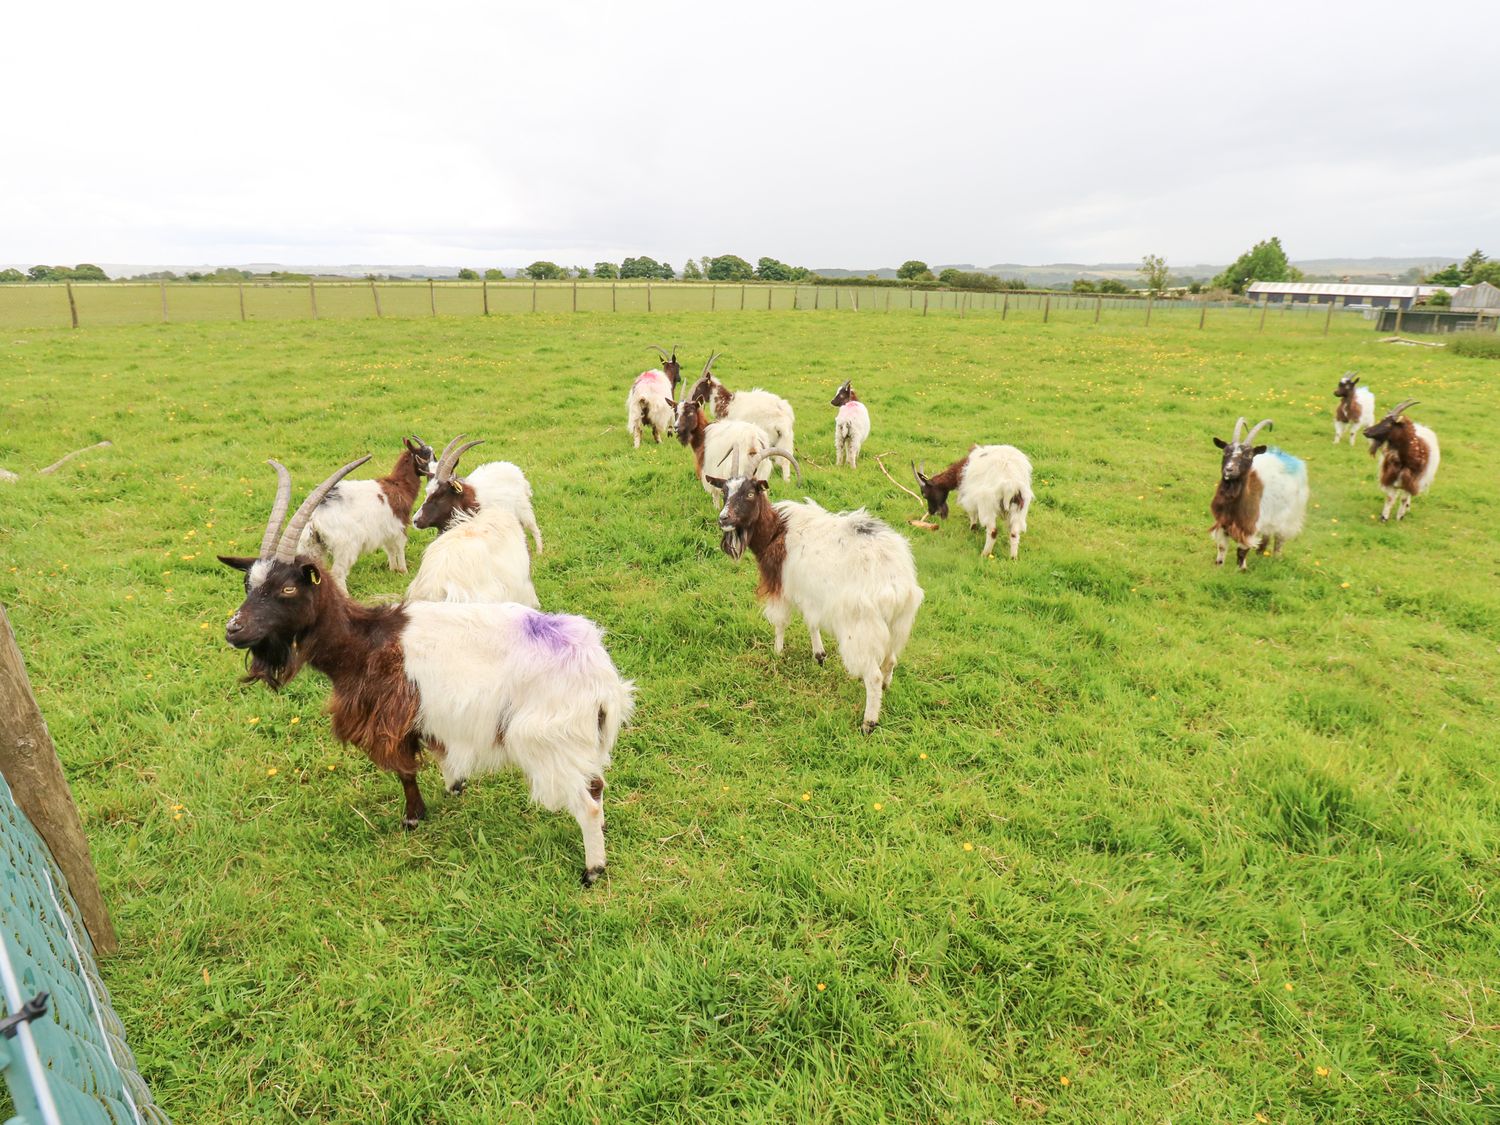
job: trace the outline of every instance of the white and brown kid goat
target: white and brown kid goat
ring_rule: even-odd
[[[775,631],[774,650],[780,655],[793,608],[800,612],[809,630],[813,656],[821,666],[825,659],[821,630],[826,627],[834,634],[846,672],[865,684],[866,700],[861,730],[868,735],[879,723],[882,701],[923,599],[910,547],[903,537],[863,510],[833,514],[811,501],[770,503],[767,483],[756,475],[764,460],[777,455],[796,463],[789,453],[775,448],[763,451],[724,477],[707,479],[727,497],[719,516],[722,551],[737,561],[748,546],[756,558],[760,579],[756,592]]]
[[[839,388],[830,404],[837,408],[835,425],[836,465],[848,464],[852,468],[856,467],[860,449],[872,430],[867,408],[858,398],[850,381],[846,380]]]
[[[653,369],[643,372],[635,378],[627,397],[627,430],[632,438],[634,447],[639,448],[643,427],[650,426],[655,442],[660,443],[662,433],[671,430],[673,411],[672,403],[680,376],[680,367],[674,343],[671,353],[657,345],[650,346],[660,354],[663,369]]]
[[[1241,440],[1246,419],[1238,419],[1230,443],[1214,437],[1214,444],[1223,450],[1221,477],[1210,505],[1214,520],[1211,532],[1217,546],[1216,565],[1223,564],[1229,543],[1236,543],[1238,568],[1244,572],[1250,552],[1261,545],[1279,556],[1286,541],[1302,532],[1309,495],[1307,468],[1303,461],[1277,448],[1253,444],[1258,431],[1271,425],[1271,419],[1262,420]]]
[[[531,535],[535,542],[535,554],[540,555],[543,550],[542,538],[532,505],[532,489],[522,470],[510,462],[501,461],[482,464],[462,479],[455,476],[457,462],[466,450],[483,443],[483,439],[461,444],[465,435],[460,435],[449,442],[440,456],[432,478],[428,483],[426,500],[413,521],[413,526],[421,529],[436,527],[441,535],[460,512],[475,513],[483,509],[503,509],[510,512]]]
[[[1003,517],[1008,530],[1010,559],[1018,558],[1020,535],[1025,532],[1027,516],[1033,499],[1031,486],[1032,468],[1028,458],[1013,445],[976,445],[965,456],[930,478],[914,463],[912,467],[930,515],[948,518],[948,495],[956,490],[958,504],[968,515],[971,528],[983,527],[987,535],[980,556],[992,556],[996,544],[998,523]]]
[[[405,549],[412,508],[424,478],[432,475],[434,451],[417,437],[403,438],[404,449],[389,474],[376,480],[345,481],[335,487],[306,524],[297,547],[299,553],[318,555],[328,567],[330,575],[341,590],[347,591],[347,577],[361,555],[383,549],[391,570],[406,573]]]
[[[789,402],[773,393],[757,388],[747,391],[732,392],[711,373],[712,365],[721,353],[712,353],[698,380],[687,395],[703,406],[711,406],[715,419],[739,421],[758,426],[766,433],[771,445],[794,453],[794,412]],[[783,463],[783,480],[790,479],[790,466]]]
[[[251,654],[247,678],[279,690],[306,663],[326,674],[333,686],[329,707],[335,737],[359,746],[376,765],[399,775],[405,795],[404,827],[413,829],[427,813],[417,782],[418,754],[424,743],[439,764],[449,794],[461,792],[468,777],[514,765],[527,776],[533,801],[553,811],[567,809],[579,823],[584,843],[583,883],[590,885],[605,871],[603,781],[619,731],[633,709],[633,685],[620,677],[602,643],[599,626],[581,617],[545,614],[517,604],[424,603],[365,606],[350,600],[313,557],[297,553],[298,538],[321,501],[358,460],[338,471],[308,496],[283,532],[280,527],[291,497],[290,475],[277,462],[278,492],[257,557],[221,557],[221,562],[245,573],[245,599],[226,625],[226,642]]]
[[[1340,443],[1347,429],[1350,446],[1354,445],[1360,430],[1374,424],[1376,415],[1374,394],[1366,387],[1357,386],[1359,379],[1357,371],[1344,373],[1333,394],[1340,400],[1334,411],[1335,444]]]
[[[1371,440],[1370,451],[1372,456],[1380,455],[1379,481],[1387,497],[1380,517],[1383,522],[1388,520],[1393,506],[1400,501],[1396,514],[1397,521],[1404,518],[1416,496],[1426,492],[1432,483],[1440,462],[1440,449],[1436,434],[1428,427],[1404,417],[1403,412],[1418,401],[1408,399],[1392,409],[1380,422],[1365,429],[1364,435]]]

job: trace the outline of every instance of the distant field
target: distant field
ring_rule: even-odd
[[[1380,345],[1363,320],[1292,312],[1276,333],[1244,311],[1093,326],[1091,311],[882,316],[791,313],[789,301],[755,317],[697,311],[363,318],[33,329],[0,332],[0,465],[26,475],[0,490],[0,587],[83,812],[124,948],[104,973],[156,1098],[177,1122],[814,1121],[1495,1121],[1500,1070],[1500,786],[1494,704],[1500,684],[1500,525],[1494,517],[1500,362]],[[237,682],[242,662],[221,637],[241,586],[212,556],[254,551],[275,486],[268,455],[288,463],[300,494],[343,461],[368,451],[385,467],[411,430],[438,444],[462,430],[528,470],[547,547],[534,572],[543,607],[593,616],[640,700],[608,781],[610,873],[592,892],[578,888],[579,835],[571,818],[529,808],[517,775],[479,780],[457,801],[422,776],[434,816],[412,835],[399,832],[399,784],[329,736],[326,681],[307,672],[279,696]],[[875,735],[858,734],[861,685],[812,662],[799,627],[779,660],[753,598],[754,566],[721,555],[709,502],[676,444],[629,448],[622,401],[651,344],[678,342],[692,374],[712,348],[728,385],[774,387],[796,406],[805,484],[772,492],[872,510],[911,537],[927,598]],[[1271,440],[1309,461],[1315,508],[1283,560],[1215,570],[1207,530],[1221,437],[1240,415],[1275,418]],[[886,481],[870,453],[943,465],[975,440],[1017,443],[1035,462],[1037,499],[1019,561],[982,562],[960,516],[932,535],[905,526],[916,504]],[[1352,367],[1387,405],[1411,396],[1443,440],[1442,471],[1405,523],[1382,525],[1370,457],[1331,443],[1332,385]],[[857,472],[832,469],[830,396],[848,377],[871,408],[875,430]],[[356,596],[394,597],[405,583],[369,558],[350,577]],[[116,444],[46,478],[33,470],[102,437]]]

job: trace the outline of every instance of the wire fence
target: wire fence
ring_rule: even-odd
[[[1333,304],[1252,305],[1242,302],[1020,291],[978,292],[871,286],[578,281],[574,282],[437,282],[314,280],[305,282],[185,283],[85,283],[0,285],[0,329],[182,322],[551,314],[814,311],[960,317],[985,316],[1008,320],[1190,325],[1251,324],[1261,331],[1328,331],[1334,323],[1373,318],[1375,312]]]
[[[7,1014],[0,1037],[0,1061],[16,1114],[6,1120],[27,1125],[166,1125],[168,1119],[155,1103],[125,1042],[124,1030],[101,979],[81,913],[43,840],[14,800],[9,784],[0,776],[0,993]],[[26,1005],[45,992],[45,1009],[39,1013]]]

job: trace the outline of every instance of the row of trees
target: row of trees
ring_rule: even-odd
[[[73,267],[36,265],[24,273],[14,268],[0,269],[0,283],[13,283],[29,281],[50,282],[75,280],[88,281],[106,281],[110,279],[98,265],[83,263]]]
[[[1456,287],[1484,282],[1500,287],[1500,260],[1490,260],[1480,249],[1475,249],[1461,264],[1453,263],[1427,276],[1424,280],[1428,284]]]
[[[730,282],[764,281],[777,282],[804,280],[812,275],[807,268],[792,266],[771,257],[761,257],[755,267],[739,256],[730,254],[688,260],[681,273],[682,280],[704,280]],[[679,276],[670,263],[659,262],[648,256],[626,258],[619,264],[606,261],[597,262],[591,267],[583,266],[565,267],[551,261],[539,260],[520,270],[516,276],[534,280],[560,280],[574,278],[672,280]],[[503,280],[505,276],[502,270],[488,268],[482,275],[485,280]],[[479,280],[482,274],[472,269],[463,269],[458,274],[460,280]]]

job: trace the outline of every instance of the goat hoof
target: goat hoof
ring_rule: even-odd
[[[861,724],[861,730],[863,734],[868,735],[874,731],[878,725],[878,720],[874,721],[866,720]]]
[[[409,832],[415,830],[420,824],[420,817],[414,817],[408,816],[403,818],[401,823],[403,830]]]
[[[446,791],[449,796],[456,797],[462,794],[465,790],[467,784],[466,779],[462,779],[453,783],[447,787]]]
[[[582,885],[587,888],[593,886],[606,871],[604,864],[596,867],[588,867],[583,870],[581,878]]]
[[[814,658],[820,667],[825,664],[826,657],[826,653],[822,652],[814,653]]]

